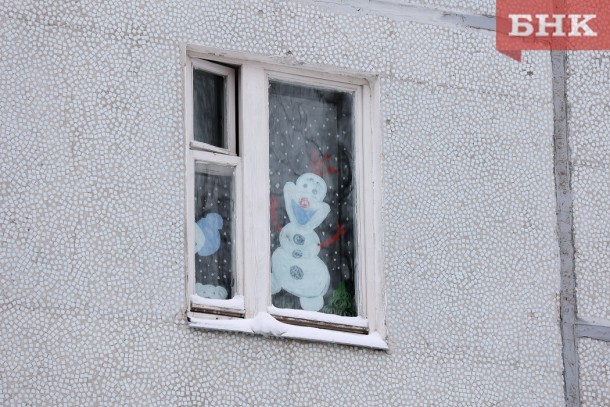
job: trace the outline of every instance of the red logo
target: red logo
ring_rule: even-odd
[[[496,0],[496,49],[520,62],[522,50],[610,50],[610,3],[606,0],[587,0],[581,1],[570,0]]]

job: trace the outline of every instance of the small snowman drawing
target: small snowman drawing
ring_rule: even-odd
[[[330,213],[330,207],[324,201],[327,191],[327,185],[321,177],[312,173],[305,173],[298,177],[296,184],[288,181],[284,186],[283,191],[286,209],[290,222],[282,228],[279,237],[280,246],[272,253],[272,293],[276,294],[282,289],[300,298],[301,309],[312,311],[320,311],[324,304],[323,298],[329,288],[330,282],[330,276],[327,266],[318,256],[320,249],[320,240],[314,229],[318,227]]]

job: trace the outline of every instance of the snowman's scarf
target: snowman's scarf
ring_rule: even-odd
[[[293,200],[291,200],[291,205],[296,218],[297,222],[302,225],[306,225],[315,214],[317,211],[315,210],[305,209],[300,206]]]

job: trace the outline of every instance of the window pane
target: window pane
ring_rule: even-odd
[[[195,253],[195,293],[204,298],[223,299],[232,298],[234,289],[234,248],[235,244],[234,231],[234,168],[201,163],[196,163],[195,168]]]
[[[292,84],[271,80],[269,91],[270,164],[271,210],[272,302],[276,307],[302,309],[353,317],[357,312],[355,293],[356,254],[354,205],[355,201],[355,186],[353,176],[354,98],[352,93]]]
[[[194,126],[194,140],[206,143],[218,147],[227,148],[224,135],[225,131],[225,77],[201,70],[194,69],[193,74],[193,96]]]

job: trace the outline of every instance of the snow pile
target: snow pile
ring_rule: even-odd
[[[348,317],[325,313],[301,310],[296,309],[280,308],[271,305],[266,310],[272,315],[311,320],[345,325],[361,327],[368,327],[368,320],[361,317]]]
[[[237,295],[232,298],[228,300],[214,299],[204,298],[195,294],[191,296],[191,301],[193,304],[212,307],[225,308],[239,310],[245,310],[244,297],[240,295]]]

